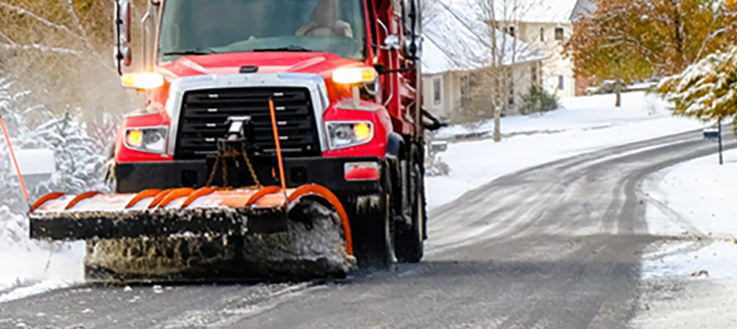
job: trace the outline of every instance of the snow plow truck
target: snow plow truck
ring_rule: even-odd
[[[344,276],[353,268],[384,268],[395,262],[418,262],[422,259],[426,225],[423,180],[424,147],[423,131],[437,127],[439,122],[421,108],[420,18],[418,0],[151,0],[141,23],[142,56],[138,71],[131,73],[131,1],[115,1],[115,58],[123,86],[146,93],[147,104],[125,116],[109,155],[107,176],[114,181],[115,193],[108,194],[92,191],[76,195],[51,193],[34,202],[29,213],[31,237],[37,240],[86,241],[85,274],[88,281],[169,281],[219,278],[300,279]]]

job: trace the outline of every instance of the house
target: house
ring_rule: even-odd
[[[543,63],[542,73],[545,89],[561,98],[576,96],[576,80],[574,76],[572,61],[564,55],[564,44],[573,32],[572,18],[576,17],[576,13],[586,10],[588,1],[566,0],[549,0],[537,3],[532,0],[523,12],[509,14],[493,22],[496,27],[551,55]]]
[[[581,17],[595,11],[596,10],[596,6],[592,1],[588,0],[577,0],[576,4],[571,15],[571,21],[574,22]],[[586,94],[588,89],[596,85],[598,80],[594,77],[576,77],[575,83],[576,89],[576,95],[581,96]]]
[[[547,58],[547,54],[516,38],[512,37],[465,13],[457,7],[439,1],[431,3],[433,7],[423,11],[423,78],[424,108],[438,117],[449,119],[453,122],[460,122],[493,117],[491,80],[503,81],[509,94],[503,101],[505,113],[510,115],[519,113],[516,106],[522,102],[521,96],[527,93],[532,85],[540,85],[542,76],[540,72],[543,59]],[[498,70],[499,66],[503,67],[504,71]],[[500,72],[504,72],[505,76],[499,76]]]

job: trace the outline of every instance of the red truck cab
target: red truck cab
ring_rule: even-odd
[[[276,151],[268,104],[273,100],[284,165],[285,183],[289,188],[316,182],[336,194],[345,207],[353,229],[354,248],[360,262],[385,264],[395,257],[400,261],[415,262],[421,259],[425,227],[423,175],[423,120],[421,108],[419,15],[416,0],[152,0],[144,21],[143,72],[123,75],[123,85],[147,92],[148,100],[146,106],[127,115],[119,130],[114,150],[116,192],[129,193],[153,188],[200,187],[205,186],[236,187],[279,184]],[[247,115],[252,128],[251,147],[247,153],[258,181],[236,162],[226,167],[217,160],[217,140],[227,134],[229,117]],[[116,56],[120,70],[131,63],[129,0],[118,0],[116,13],[117,37]]]

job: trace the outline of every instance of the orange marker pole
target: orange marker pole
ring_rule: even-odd
[[[278,130],[274,104],[273,99],[269,99],[269,108],[271,117],[271,121],[273,130],[279,169],[281,186],[282,190],[285,194],[286,199],[286,185],[284,167],[281,149],[280,144],[280,140]]]
[[[25,183],[23,178],[15,155],[12,146],[4,121],[0,115],[0,126],[1,126],[8,146],[10,151],[11,156],[15,166],[20,182],[22,188],[27,202],[30,202],[29,196],[26,188]]]

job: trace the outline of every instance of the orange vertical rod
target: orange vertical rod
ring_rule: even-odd
[[[26,200],[29,202],[29,196],[26,188],[25,183],[23,178],[15,155],[12,146],[3,118],[0,115],[0,126],[1,126],[8,146],[10,151],[11,156],[15,166],[24,194]]]
[[[286,185],[284,167],[281,149],[280,144],[280,140],[278,130],[274,104],[273,99],[269,98],[269,108],[271,117],[271,121],[273,130],[277,156],[279,168],[281,187],[283,192],[286,193]]]

